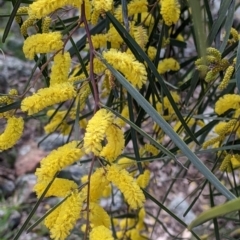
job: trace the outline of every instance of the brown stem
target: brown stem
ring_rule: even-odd
[[[94,77],[94,67],[93,63],[94,55],[94,49],[93,44],[91,39],[91,35],[89,29],[89,28],[86,17],[85,10],[85,2],[83,2],[81,6],[81,21],[83,21],[85,26],[85,30],[87,35],[87,38],[89,43],[90,53],[90,71],[89,75],[91,84],[92,84],[93,90],[93,94],[95,103],[94,112],[96,112],[99,108],[99,101],[100,103],[98,88],[97,84]]]

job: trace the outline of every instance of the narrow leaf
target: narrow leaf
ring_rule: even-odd
[[[16,0],[18,1],[13,1],[11,2],[15,2],[13,9],[7,23],[6,27],[5,27],[2,39],[3,44],[4,43],[7,37],[11,27],[12,23],[13,22],[16,15],[18,9],[22,1],[23,0]]]
[[[190,230],[199,225],[209,220],[234,211],[240,210],[240,198],[237,198],[218,206],[217,206],[205,211],[198,216],[197,218],[192,221],[188,227],[189,231]]]

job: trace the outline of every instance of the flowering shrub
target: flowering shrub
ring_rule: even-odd
[[[160,159],[167,164],[171,160],[178,164],[181,171],[186,171],[191,162],[205,178],[214,187],[229,200],[235,198],[234,194],[215,177],[216,165],[221,171],[231,172],[240,167],[240,155],[230,147],[239,141],[239,116],[240,96],[235,92],[236,85],[232,79],[238,76],[239,57],[235,50],[239,41],[238,30],[228,26],[221,47],[215,38],[211,39],[214,29],[212,21],[208,27],[209,37],[204,56],[200,50],[207,37],[199,35],[197,26],[188,32],[187,27],[200,9],[193,8],[187,1],[169,0],[154,1],[140,0],[122,1],[104,0],[37,0],[27,6],[13,6],[17,13],[15,19],[24,38],[23,51],[26,58],[37,62],[40,72],[35,80],[23,92],[12,89],[6,96],[0,96],[0,117],[7,120],[5,131],[0,135],[0,150],[4,151],[12,147],[22,136],[24,125],[24,116],[37,117],[38,112],[42,112],[50,119],[43,129],[48,134],[55,132],[68,136],[68,142],[51,152],[41,162],[35,173],[37,180],[34,190],[39,199],[53,196],[63,199],[60,205],[45,214],[44,223],[49,230],[52,239],[67,239],[79,219],[85,223],[80,227],[87,239],[151,239],[150,234],[144,223],[147,213],[145,208],[146,198],[160,206],[165,206],[147,188],[153,175],[151,166],[155,161]],[[58,177],[59,172],[71,165],[83,160],[87,157],[91,158],[90,169],[81,179],[79,184],[75,181]],[[121,193],[128,213],[132,213],[134,217],[119,217],[114,213],[103,208],[100,201],[104,197],[113,197],[116,189]],[[195,149],[202,151],[210,146],[217,155],[216,162],[211,172],[194,153]],[[205,110],[209,104],[215,104],[214,110],[216,117],[214,124],[205,121]],[[27,91],[35,86],[41,74],[45,80],[45,85],[32,94]],[[199,42],[197,54],[194,49],[187,53],[188,44],[194,40]],[[186,227],[177,216],[165,207],[165,211]],[[79,41],[74,41],[79,29],[85,30]],[[212,20],[210,8],[206,6],[202,10]],[[177,158],[183,155],[190,159],[182,163]],[[16,101],[20,101],[21,118],[19,109],[15,109]],[[196,89],[200,89],[199,97],[195,99],[194,94]],[[190,231],[198,240],[202,235]],[[226,11],[232,9],[232,5],[224,5]],[[206,183],[198,183],[202,192]],[[74,17],[66,17],[69,11],[75,14]],[[15,239],[19,237],[24,228],[21,228]],[[204,21],[198,28],[207,27]]]

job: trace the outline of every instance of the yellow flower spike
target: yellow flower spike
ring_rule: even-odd
[[[110,184],[106,186],[102,194],[102,197],[107,198],[111,196],[112,192],[112,188],[111,184]]]
[[[90,195],[89,197],[91,202],[95,202],[99,200],[99,199],[102,195],[104,190],[109,184],[109,182],[106,176],[106,172],[103,168],[99,168],[91,175],[90,182]],[[86,188],[85,189],[86,191]]]
[[[100,10],[97,11],[94,7],[92,14],[91,13],[91,17],[90,21],[92,25],[93,25],[97,24],[99,16],[101,12]]]
[[[8,93],[8,95],[4,96],[0,96],[0,105],[6,105],[10,104],[14,102],[14,96],[17,96],[18,95],[18,91],[15,89],[10,89]],[[8,111],[6,112],[0,113],[0,117],[5,117],[9,116],[9,113],[14,111]]]
[[[15,96],[13,95],[18,95],[18,93],[17,89],[10,89],[9,94],[10,95]]]
[[[110,126],[113,121],[114,117],[114,115],[110,112],[104,109],[100,109],[89,121],[87,126],[86,131],[84,138],[84,147],[85,151],[87,154],[91,152],[93,152],[95,156],[99,156],[100,153],[102,149],[102,140],[104,139],[107,128]]]
[[[27,97],[22,101],[21,106],[22,111],[24,111],[28,112],[28,115],[32,115],[35,113],[37,113],[45,108],[53,105],[59,103],[66,101],[75,97],[76,96],[76,92],[73,86],[69,83],[64,83],[62,84],[55,84],[54,87],[44,88],[41,89],[31,96]]]
[[[71,125],[67,124],[67,122],[65,118],[63,121],[64,116],[65,116],[67,112],[66,110],[64,111],[58,111],[51,119],[49,123],[44,126],[44,129],[46,133],[51,133],[57,130],[61,132],[64,135],[68,135],[71,131]],[[47,112],[47,116],[51,117],[54,114],[55,110],[50,110]]]
[[[127,202],[133,210],[134,209],[144,206],[142,205],[145,201],[145,197],[142,191],[136,182],[136,180],[124,169],[120,169],[117,165],[107,166],[108,173],[107,171],[107,179],[110,181],[119,188],[119,189],[123,194]]]
[[[38,181],[48,180],[53,178],[57,172],[61,171],[61,170],[79,160],[84,154],[84,153],[81,149],[77,148],[77,144],[79,144],[80,143],[76,141],[72,141],[54,150],[47,156],[41,160],[40,164],[40,168],[37,168],[35,173],[36,177],[37,175]]]
[[[91,17],[92,7],[91,1],[89,0],[84,0],[85,4],[85,13],[87,21],[90,21]]]
[[[131,16],[135,14],[140,13],[147,12],[148,10],[148,4],[147,0],[135,0],[131,1],[128,5],[128,15]]]
[[[162,74],[163,74],[171,70],[172,71],[178,71],[180,69],[180,65],[179,64],[175,59],[171,58],[167,58],[165,59],[158,64],[158,68],[157,68],[159,73]]]
[[[147,51],[147,53],[151,61],[153,61],[154,60],[156,56],[157,50],[155,47],[151,46],[150,46]]]
[[[219,71],[225,71],[230,65],[229,61],[227,60],[229,59],[224,58],[219,62],[217,67],[213,68],[213,72],[215,68]]]
[[[101,12],[103,11],[108,12],[106,11],[111,11],[113,6],[113,0],[93,0],[92,5],[93,5],[95,10],[97,11],[101,11]]]
[[[196,68],[200,73],[202,77],[205,77],[209,69],[208,66],[204,65],[197,65]]]
[[[151,172],[147,169],[146,169],[143,174],[140,174],[137,179],[137,181],[136,179],[138,185],[142,188],[146,188],[147,187],[149,183],[150,177]]]
[[[90,202],[89,207],[89,220],[91,224],[93,224],[94,227],[101,226],[101,225],[107,227],[105,228],[110,228],[111,223],[110,218],[106,211],[97,203],[93,202]]]
[[[122,153],[124,146],[125,142],[124,135],[123,131],[117,126],[113,124],[109,126],[106,131],[106,138],[108,142],[107,144],[102,150],[100,154],[100,156],[106,159],[111,162],[112,162],[117,159],[118,156]]]
[[[113,236],[112,238],[112,234],[111,230],[102,225],[100,226],[94,227],[90,233],[90,238],[88,239],[93,240],[114,240]]]
[[[240,96],[237,94],[226,94],[217,101],[215,105],[215,112],[219,115],[223,114],[225,112],[230,109],[239,109],[240,107]]]
[[[231,28],[230,33],[232,37],[232,39],[231,37],[228,41],[229,44],[232,44],[239,41],[239,36],[238,32],[235,28]]]
[[[202,147],[204,148],[202,149],[206,149],[207,147],[212,145],[223,140],[225,137],[224,135],[219,135],[221,136],[218,136],[207,141],[203,143]]]
[[[132,166],[136,164],[136,161],[132,159],[125,157],[121,158],[120,158],[117,163],[117,164],[120,169],[125,169]]]
[[[61,211],[61,206],[58,207],[45,218],[44,223],[47,228],[50,229],[54,226],[55,223],[57,218],[59,215]]]
[[[156,155],[160,152],[157,148],[150,144],[145,144],[144,146],[144,150],[147,152],[152,153],[150,154]]]
[[[232,76],[234,69],[234,67],[233,66],[229,66],[226,71],[223,79],[221,83],[218,87],[219,90],[223,90],[227,87],[230,80]]]
[[[111,42],[111,47],[117,49],[121,47],[119,46],[123,43],[123,39],[122,38],[117,31],[111,24],[110,27],[110,28],[106,34],[107,41]]]
[[[238,154],[234,154],[233,156],[232,154],[231,160],[232,168],[235,169],[240,167],[240,155]]]
[[[13,116],[7,119],[7,125],[4,131],[0,136],[0,152],[4,150],[6,150],[14,146],[18,140],[19,140],[22,135],[24,127],[24,121],[21,117],[17,118]]]
[[[92,36],[91,35],[92,44],[93,42],[93,47],[96,49],[103,47],[105,47],[107,43],[107,38],[106,34],[97,34]]]
[[[143,84],[145,84],[147,79],[147,75],[146,70],[144,65],[136,60],[134,56],[123,52],[118,52],[118,51],[114,49],[110,49],[109,51],[103,53],[103,57],[112,65],[118,70],[122,72],[129,81],[135,86],[139,88],[141,88]]]
[[[36,18],[33,16],[30,17],[24,21],[22,25],[21,24],[21,28],[20,31],[21,29],[21,33],[25,38],[28,34],[27,29],[31,26],[33,26],[35,21],[36,21]]]
[[[48,17],[45,17],[42,21],[42,33],[49,33],[49,29],[51,24],[52,19],[51,18],[47,16]]]
[[[215,73],[211,70],[209,71],[208,71],[205,77],[205,81],[208,83],[216,79],[217,74]]]
[[[179,19],[180,15],[180,6],[177,0],[161,0],[161,10],[160,12],[166,25],[171,26],[171,25],[176,23]]]
[[[126,235],[132,240],[146,240],[146,237],[141,236],[140,232],[138,231],[140,230],[138,230],[134,228],[132,229],[128,231],[127,231]]]
[[[34,1],[30,6],[29,4],[29,10],[28,12],[30,16],[34,16],[38,19],[40,19],[57,10],[58,9],[63,7],[67,5],[71,5],[71,6],[79,8],[81,6],[82,2],[82,0],[50,0],[52,1],[46,0],[36,0],[38,1]]]
[[[65,197],[73,190],[78,188],[78,185],[73,181],[65,179],[59,178],[55,178],[54,181],[49,189],[46,194],[45,197],[53,196],[60,197]],[[48,179],[50,180],[45,180],[37,181],[37,182],[33,189],[36,193],[38,198],[40,198],[40,197],[52,179]]]
[[[138,44],[142,49],[144,49],[146,44],[147,44],[148,40],[147,30],[140,25],[141,26],[134,26],[133,29],[134,34],[134,38]]]
[[[69,52],[65,52],[63,55],[61,52],[54,56],[53,63],[53,65],[51,69],[52,71],[50,77],[50,86],[52,86],[56,84],[60,84],[66,82],[67,82],[71,63],[71,58]]]
[[[82,111],[86,105],[85,104],[86,100],[90,94],[91,92],[91,88],[90,90],[89,84],[83,84],[80,89],[79,96],[78,94],[78,99],[76,100],[78,100],[80,104],[80,109],[78,110]],[[75,119],[75,115],[71,118]]]
[[[48,33],[36,34],[29,37],[24,41],[23,47],[23,51],[25,55],[25,57],[31,60],[34,59],[35,54],[42,53],[48,53],[60,50],[63,46],[63,44],[62,39],[61,41],[62,36],[60,32],[50,32],[52,33]]]
[[[94,58],[93,62],[94,66],[94,73],[97,74],[102,74],[106,68],[106,67],[99,59],[95,58]],[[90,68],[90,63],[89,65],[89,70]]]
[[[221,122],[215,126],[214,130],[217,134],[222,135],[226,135],[231,133],[233,129],[234,127],[235,129],[237,122],[238,124],[238,120],[237,119],[233,119],[227,122]]]
[[[231,154],[227,154],[224,158],[219,168],[220,171],[223,171],[232,172],[231,161],[232,156]]]
[[[211,47],[208,47],[206,52],[208,55],[212,55],[216,60],[220,61],[222,57],[220,51],[215,48]]]
[[[131,16],[140,13],[146,13],[148,10],[148,4],[147,0],[134,0],[127,4],[128,12],[128,16]],[[114,15],[119,22],[123,22],[122,13],[122,5],[121,5],[117,7],[114,12]]]
[[[182,34],[178,34],[176,38],[176,40],[183,42],[185,41],[185,40]]]
[[[24,15],[28,13],[28,9],[30,8],[27,7],[19,7],[17,11],[17,14],[23,14]],[[15,20],[18,24],[21,24],[21,20],[22,22],[21,17],[22,16],[17,16],[16,15]]]
[[[136,223],[136,219],[132,218],[124,218],[120,220],[119,225],[120,229],[124,231],[125,231],[130,228],[133,228]]]
[[[0,105],[6,104],[8,102],[9,98],[8,96],[0,96]]]
[[[81,195],[81,191],[80,193],[76,191],[72,193],[70,197],[68,197],[66,201],[61,204],[59,213],[53,225],[50,229],[50,236],[52,239],[59,240],[65,240],[68,235],[69,235],[71,230],[72,230],[80,216],[80,213],[82,209],[84,199]],[[47,222],[46,220],[45,223],[48,228]],[[54,209],[53,214],[55,211]]]

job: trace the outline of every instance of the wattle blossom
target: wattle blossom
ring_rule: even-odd
[[[67,236],[68,236],[75,225],[77,220],[79,219],[81,210],[83,205],[84,198],[82,198],[81,193],[76,191],[72,193],[70,197],[68,197],[66,201],[65,201],[56,209],[49,215],[46,218],[44,224],[45,222],[46,227],[48,227],[50,231],[50,235],[52,239],[59,240],[65,240]]]
[[[30,6],[29,4],[29,10],[28,12],[30,16],[34,16],[39,19],[40,19],[55,11],[60,8],[65,7],[63,6],[70,5],[76,7],[80,7],[82,3],[82,0],[36,0],[38,1],[34,1]]]
[[[171,25],[176,23],[178,20],[180,16],[180,6],[178,2],[178,0],[161,0],[161,12],[160,12],[166,25],[171,26]]]
[[[47,156],[41,160],[40,164],[40,168],[37,168],[36,171],[35,175],[37,176],[38,180],[38,181],[49,180],[53,179],[54,175],[61,170],[79,160],[84,154],[84,152],[76,146],[80,143],[76,141],[72,141],[54,150]]]
[[[125,142],[124,138],[124,134],[122,130],[117,126],[113,124],[109,126],[106,131],[106,138],[108,142],[107,144],[102,150],[100,154],[100,156],[105,158],[106,159],[111,162],[115,160],[121,154],[124,147]]]
[[[113,236],[112,238],[112,234],[111,230],[102,225],[100,226],[94,227],[90,233],[90,240],[114,240]]]
[[[18,140],[19,140],[22,135],[24,127],[24,121],[21,117],[17,118],[13,116],[7,119],[7,123],[6,127],[4,131],[0,136],[0,152],[4,150],[6,150],[14,146]]]
[[[240,107],[240,95],[234,94],[226,94],[217,101],[215,105],[215,112],[219,115],[223,114],[225,112],[230,109],[239,109]]]
[[[25,57],[31,60],[34,59],[34,56],[39,53],[47,53],[54,52],[60,50],[63,46],[62,36],[60,32],[52,32],[50,33],[44,33],[40,34],[40,33],[33,35],[27,38],[24,42],[23,47],[23,51],[25,55]]]
[[[53,196],[58,197],[66,197],[72,190],[77,189],[78,186],[74,181],[66,179],[59,178],[55,178],[52,184],[46,194],[45,197]],[[43,180],[37,181],[36,185],[34,186],[34,190],[36,193],[38,198],[40,198],[40,197],[52,179],[49,178],[49,180]]]
[[[69,83],[65,83],[61,84],[56,84],[52,87],[47,88],[43,88],[39,90],[34,94],[31,96],[27,97],[22,101],[21,106],[22,111],[27,111],[29,115],[33,115],[31,114],[37,113],[45,108],[53,105],[59,103],[66,101],[75,97],[76,96],[76,92],[73,85]]]
[[[109,51],[103,53],[103,57],[116,69],[123,73],[128,80],[135,86],[139,88],[141,88],[143,84],[145,84],[147,79],[147,75],[146,70],[144,64],[141,63],[137,61],[133,55],[124,52],[120,52],[114,49],[110,49]]]
[[[180,69],[180,65],[179,64],[175,59],[171,58],[165,58],[163,61],[159,62],[158,67],[158,69],[157,67],[159,73],[162,74],[163,74],[171,70],[172,71],[178,71]]]
[[[69,52],[65,52],[63,55],[60,51],[54,58],[54,62],[51,70],[52,70],[50,78],[50,86],[54,86],[53,85],[62,83],[67,82],[71,63],[71,58]]]
[[[102,140],[104,139],[107,128],[110,126],[113,121],[114,115],[110,112],[104,109],[100,109],[89,121],[87,126],[85,135],[84,140],[84,148],[86,153],[88,153],[93,152],[98,157],[102,149]]]
[[[120,169],[117,165],[107,166],[108,173],[107,171],[107,179],[119,188],[119,189],[123,194],[127,202],[133,210],[134,209],[144,206],[142,205],[145,201],[145,197],[142,191],[138,185],[136,181],[125,169]]]

